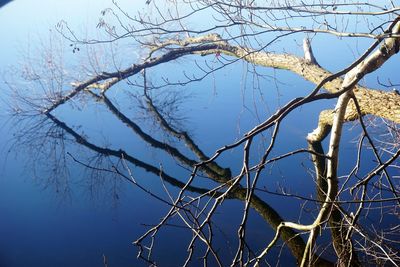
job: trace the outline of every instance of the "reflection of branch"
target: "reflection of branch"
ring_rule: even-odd
[[[112,113],[119,119],[124,123],[131,129],[141,138],[147,143],[154,147],[165,151],[178,160],[182,163],[191,168],[198,162],[190,159],[183,154],[176,148],[166,143],[161,142],[155,139],[151,136],[146,133],[135,123],[123,114],[108,98],[104,93],[100,96],[93,93],[91,94],[98,100],[102,100]],[[200,169],[203,171],[210,177],[215,180],[222,183],[226,182],[229,177],[222,177],[207,166],[204,166]]]
[[[105,156],[113,156],[120,159],[124,159],[138,167],[143,169],[158,176],[161,175],[164,180],[175,187],[182,188],[185,184],[169,175],[152,165],[146,163],[129,155],[125,151],[121,150],[114,150],[107,148],[103,148],[89,142],[82,136],[75,132],[72,128],[68,127],[65,123],[59,120],[51,114],[47,114],[45,115],[57,125],[73,136],[78,143],[88,148],[93,151],[101,154]],[[189,186],[187,189],[190,191],[201,194],[206,194],[210,191],[206,189]]]
[[[351,263],[351,266],[359,266],[359,263],[357,255],[354,251],[353,247],[351,243],[351,239],[346,240],[346,234],[344,228],[342,224],[342,216],[340,210],[336,206],[340,204],[332,199],[330,204],[335,204],[331,206],[330,215],[328,219],[329,224],[332,235],[332,243],[340,258],[347,260],[347,263]],[[327,189],[328,187],[326,172],[326,159],[320,155],[324,153],[321,141],[315,141],[309,140],[309,148],[317,153],[312,154],[312,159],[314,163],[316,175],[317,187],[317,194],[318,200],[321,205],[326,202]]]
[[[247,204],[247,212],[250,206],[257,210],[264,219],[275,229],[283,221],[279,214],[270,206],[255,195],[254,192],[255,186],[252,186],[251,195],[249,196],[248,189],[243,188],[237,183],[232,183],[225,179],[229,178],[224,176],[216,176],[216,173],[211,172],[211,178],[217,182],[224,184],[228,182],[230,185],[229,190],[225,193],[223,195],[229,198],[234,198],[245,201]],[[110,110],[123,122],[133,129],[137,134],[143,138],[143,140],[156,147],[170,152],[173,156],[184,157],[176,149],[154,139],[143,132],[138,125],[133,122],[117,109],[108,98],[104,94],[100,97],[94,94],[95,98],[101,98]],[[304,242],[297,234],[290,229],[283,229],[282,233],[282,237],[298,260],[304,250]],[[168,129],[168,131],[177,135],[182,135],[180,133],[171,127],[157,110],[149,99],[148,104],[151,109],[156,115],[163,127]],[[197,151],[201,151],[189,137],[184,133],[186,137],[185,141],[188,142],[197,148]],[[257,173],[260,175],[260,171],[263,167],[264,162],[262,162]],[[136,244],[139,244],[143,238],[136,240]],[[324,263],[324,261],[320,258],[319,262]],[[266,155],[263,160],[266,161],[267,157]],[[159,228],[156,226],[153,231]],[[214,197],[219,197],[218,195],[214,195]],[[152,233],[151,229],[148,233]],[[210,175],[210,172],[205,171]],[[175,151],[172,154],[171,151]],[[171,215],[175,213],[170,213]]]
[[[134,184],[136,186],[141,190],[152,197],[164,203],[164,204],[171,205],[171,203],[170,203],[152,192],[141,185],[135,180],[131,173],[130,169],[126,166],[124,166],[127,170],[129,174],[129,176],[128,176],[123,173],[115,166],[113,166],[112,170],[107,168],[101,168],[93,166],[90,165],[79,160],[70,153],[68,151],[67,154],[68,155],[72,158],[72,160],[86,168],[97,171],[101,171],[101,172],[117,174],[123,178],[130,183]]]
[[[146,92],[144,95],[147,101],[146,102],[148,106],[148,110],[153,113],[159,123],[164,130],[181,140],[183,140],[188,148],[197,156],[199,160],[204,161],[208,159],[208,158],[205,154],[198,146],[190,137],[186,132],[180,132],[175,129],[167,122],[154,104],[151,98],[150,98]],[[214,162],[210,162],[209,164],[205,165],[222,177],[231,178],[231,172],[229,168],[222,168]]]
[[[122,150],[114,150],[107,148],[103,148],[89,142],[82,136],[77,133],[63,122],[59,120],[51,114],[49,113],[45,115],[57,125],[74,137],[77,142],[93,151],[106,156],[113,156],[120,159],[123,159],[145,170],[158,176],[159,175],[167,182],[172,185],[182,189],[182,192],[186,190],[201,194],[203,196],[220,197],[221,195],[214,191],[195,187],[184,183],[170,176],[163,171],[162,172],[157,168],[131,156]],[[277,212],[270,206],[254,194],[250,202],[250,206],[256,210],[273,229],[276,229],[283,220]],[[296,232],[288,228],[281,231],[281,237],[287,244],[293,255],[298,259],[300,259],[304,251],[304,242],[300,236],[298,236]],[[232,192],[227,195],[223,194],[228,198],[235,198],[244,201],[247,199],[247,190],[239,186],[232,190]],[[322,259],[317,260],[322,264],[327,262]],[[165,219],[169,218],[174,213],[170,213]],[[137,244],[141,242],[138,240]],[[171,204],[176,205],[177,203]]]

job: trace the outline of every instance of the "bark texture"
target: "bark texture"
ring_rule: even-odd
[[[286,54],[282,54],[268,53],[260,51],[252,51],[242,48],[226,44],[220,45],[221,52],[241,58],[251,63],[262,66],[291,71],[301,76],[306,80],[318,85],[322,80],[332,75],[331,73],[321,67],[317,64],[312,63],[308,60],[297,56]],[[354,89],[354,94],[360,104],[362,115],[368,114],[387,119],[400,124],[400,96],[394,92],[389,92],[371,89],[358,85]],[[325,84],[324,87],[328,92],[334,93],[340,90],[343,83],[343,78],[338,78]],[[358,115],[352,99],[346,111],[345,119],[349,121],[357,119]],[[331,125],[332,114],[326,113],[323,119]]]

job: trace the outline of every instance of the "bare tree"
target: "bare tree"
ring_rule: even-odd
[[[21,122],[27,118],[41,118],[40,123],[21,133],[20,140],[34,141],[30,134],[40,131],[47,138],[62,139],[66,137],[93,152],[101,158],[116,158],[105,166],[103,160],[83,160],[79,155],[69,155],[77,162],[94,171],[112,174],[125,179],[170,207],[159,223],[152,227],[133,243],[139,248],[139,257],[155,265],[163,259],[153,259],[152,254],[158,231],[177,219],[192,234],[184,266],[195,264],[200,253],[204,265],[259,266],[279,264],[279,249],[288,250],[299,266],[329,266],[400,265],[399,227],[385,224],[390,221],[398,224],[400,197],[398,173],[400,106],[400,94],[395,90],[381,90],[370,88],[364,77],[385,68],[384,64],[400,50],[400,8],[395,1],[288,1],[213,1],[209,0],[157,1],[146,1],[146,8],[134,14],[113,0],[113,8],[104,10],[97,26],[104,34],[104,39],[81,38],[63,21],[56,28],[69,43],[74,54],[87,51],[88,58],[79,75],[69,75],[62,63],[49,49],[45,51],[44,64],[37,69],[31,64],[22,72],[33,88],[25,91],[10,84],[16,101],[13,107],[15,118]],[[258,114],[260,121],[250,130],[208,155],[201,148],[192,136],[185,131],[173,111],[180,101],[185,101],[184,94],[172,89],[203,82],[210,76],[218,75],[230,66],[239,63],[246,65],[245,74],[255,81],[266,78],[262,71],[263,67],[292,72],[315,85],[302,89],[303,94],[283,104],[270,115]],[[168,154],[191,172],[188,176],[177,178],[162,167],[142,160],[122,149],[113,149],[95,143],[87,136],[62,121],[57,112],[69,103],[78,108],[92,100],[103,106],[145,142],[157,150]],[[276,163],[301,154],[308,155],[312,164],[314,181],[309,182],[309,187],[315,187],[315,197],[296,195],[285,190],[273,191],[263,187],[269,177],[268,172]],[[335,107],[321,112],[316,127],[307,137],[308,146],[276,155],[277,141],[287,117],[299,109],[331,99],[336,101]],[[319,63],[311,48],[311,41],[319,36],[336,37],[335,43],[344,42],[349,45],[360,43],[369,44],[351,63],[351,58],[343,58],[340,51],[335,56],[350,64],[335,73],[330,72]],[[242,215],[237,228],[235,251],[228,260],[224,248],[216,245],[213,238],[218,227],[214,220],[217,213],[232,198],[243,202],[244,208],[236,212]],[[347,175],[341,171],[339,155],[343,125],[348,122],[356,122],[361,130],[354,167]],[[128,86],[123,87],[131,96],[130,101],[142,110],[145,117],[164,131],[164,140],[155,138],[122,110],[124,98],[109,97],[124,80]],[[287,201],[302,202],[303,207],[312,206],[314,210],[307,218],[294,221],[285,220],[280,209],[267,203],[270,195],[279,195]],[[263,240],[263,247],[254,246],[248,238],[249,222],[253,209],[275,231],[272,240]],[[165,199],[140,184],[140,177],[135,177],[130,170],[135,166],[160,177],[169,198]],[[180,79],[157,74],[157,68],[183,59],[188,57]],[[241,168],[225,167],[218,161],[230,151],[242,154]],[[110,56],[102,66],[92,48],[110,45]],[[382,87],[397,87],[394,76],[386,81],[378,80]],[[371,150],[376,164],[365,163],[362,154]],[[295,55],[296,46],[291,45],[293,38],[298,44],[303,42],[303,56]],[[119,51],[117,47],[125,45],[136,51]],[[180,188],[177,194],[170,193],[170,186]],[[204,177],[213,182],[197,185]],[[254,90],[271,90],[254,86]],[[278,74],[273,82],[280,82]],[[320,239],[328,239],[332,246]],[[218,63],[210,65],[210,59]],[[263,153],[258,153],[261,144]]]

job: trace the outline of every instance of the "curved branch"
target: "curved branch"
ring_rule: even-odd
[[[220,53],[244,60],[252,64],[290,71],[315,84],[319,84],[323,80],[333,74],[318,65],[314,64],[303,58],[288,54],[280,54],[258,51],[238,46],[231,45],[223,40],[216,34],[209,34],[209,35],[183,40],[170,40],[165,44],[161,44],[162,48],[172,45],[177,45],[182,47],[172,48],[160,56],[149,59],[143,63],[132,66],[123,70],[112,73],[103,73],[81,83],[75,83],[76,87],[70,92],[59,99],[55,100],[53,105],[44,110],[43,113],[48,113],[69,100],[81,91],[88,88],[97,88],[104,92],[120,81],[132,76],[145,69],[153,67],[160,64],[168,62],[187,55],[195,54],[206,55]],[[354,89],[354,94],[360,104],[362,115],[370,114],[376,116],[392,121],[396,123],[400,123],[400,96],[394,92],[387,92],[372,89],[356,85]],[[337,78],[323,85],[328,92],[333,93],[339,91],[343,82],[343,78]],[[346,120],[354,120],[358,118],[358,113],[352,101],[346,112]],[[388,38],[387,40],[393,40],[398,38]],[[385,102],[385,106],[380,104]]]

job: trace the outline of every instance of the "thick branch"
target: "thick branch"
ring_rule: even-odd
[[[326,172],[325,176],[324,164],[318,160],[314,162],[317,169],[317,175],[326,177],[325,179],[326,183],[323,189],[326,192],[325,201],[322,205],[320,212],[313,224],[322,222],[318,218],[323,218],[328,215],[329,207],[328,202],[334,201],[336,197],[338,184],[337,177],[337,173],[338,159],[342,127],[345,120],[346,109],[352,95],[354,86],[367,74],[372,72],[380,67],[393,55],[397,53],[400,41],[398,38],[388,38],[383,43],[380,48],[369,55],[354,68],[349,72],[346,75],[342,85],[342,89],[348,89],[345,93],[340,96],[333,115],[332,132],[330,139]],[[348,255],[351,255],[351,246],[349,247],[350,251],[345,251],[344,245],[340,240],[334,239],[334,247],[339,259],[339,265],[347,266],[352,259],[349,259]],[[326,127],[322,127],[320,118],[320,123],[317,129],[313,133],[308,136],[310,143],[320,143],[329,131]],[[391,31],[396,34],[400,32],[400,23],[397,19],[392,25]],[[331,213],[330,220],[340,220],[340,218],[333,218]],[[340,224],[340,221],[335,221],[336,224]]]
[[[79,84],[69,93],[60,99],[56,100],[52,106],[47,108],[44,113],[50,112],[73,97],[78,93],[83,90],[90,87],[96,87],[104,91],[120,81],[136,74],[142,70],[153,67],[160,64],[165,63],[190,54],[197,54],[206,55],[210,54],[221,53],[241,59],[256,65],[291,71],[301,76],[305,79],[313,83],[318,84],[325,78],[332,74],[319,66],[311,63],[306,59],[292,55],[269,53],[261,51],[257,51],[238,46],[231,45],[215,34],[180,41],[178,40],[172,40],[165,44],[160,44],[161,49],[169,45],[182,46],[179,48],[175,48],[158,57],[151,58],[141,64],[133,65],[127,69],[112,73],[104,73]],[[387,92],[371,89],[357,85],[354,89],[354,93],[360,105],[361,109],[362,115],[370,114],[393,121],[400,124],[400,95],[392,92]],[[325,84],[324,87],[327,91],[334,93],[340,89],[343,82],[343,78],[338,78]],[[346,118],[355,120],[358,116],[354,104],[350,104],[346,112]],[[153,47],[152,52],[158,49]]]
[[[257,51],[250,51],[242,48],[229,45],[225,45],[220,52],[235,56],[240,57],[249,62],[257,65],[287,70],[295,73],[301,76],[305,79],[313,83],[318,84],[324,79],[332,74],[319,66],[315,64],[311,64],[308,60],[293,55],[268,53]],[[371,89],[357,85],[354,89],[354,94],[360,104],[362,115],[370,114],[393,121],[400,124],[400,95],[392,92],[387,92]],[[340,89],[343,82],[343,78],[338,78],[325,84],[323,88],[332,93],[336,92]],[[346,112],[346,120],[353,120],[358,118],[357,111],[352,101]]]
[[[319,66],[315,57],[313,53],[313,52],[310,41],[308,38],[304,38],[303,41],[303,46],[304,56],[305,60],[312,64],[318,65]]]

